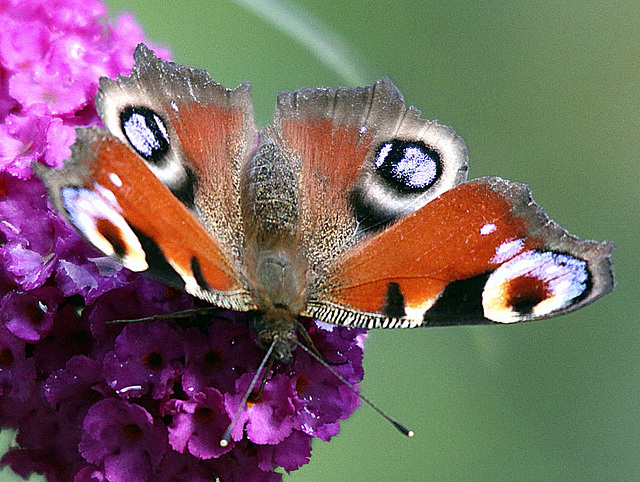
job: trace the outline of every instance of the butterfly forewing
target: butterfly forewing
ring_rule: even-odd
[[[311,294],[307,314],[332,323],[370,327],[406,327],[449,324],[525,321],[553,316],[576,309],[608,292],[614,284],[610,272],[611,244],[579,240],[551,221],[531,199],[526,186],[494,178],[482,178],[453,188],[389,228],[366,240],[343,256],[328,275],[322,290]]]

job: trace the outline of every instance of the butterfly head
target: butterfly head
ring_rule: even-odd
[[[293,359],[293,352],[297,344],[296,325],[296,317],[291,311],[284,307],[275,306],[255,318],[254,325],[261,345],[266,351],[273,343],[273,355],[274,359],[282,363],[287,364],[291,363]]]

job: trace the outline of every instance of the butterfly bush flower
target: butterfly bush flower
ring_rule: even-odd
[[[281,480],[280,470],[293,471],[309,461],[312,437],[327,440],[338,432],[340,423],[360,404],[357,396],[308,354],[298,350],[291,365],[275,365],[261,393],[255,393],[243,408],[226,447],[219,441],[233,418],[264,354],[244,315],[232,312],[188,318],[119,323],[111,322],[185,310],[197,303],[189,296],[125,270],[92,249],[49,208],[44,187],[30,169],[34,162],[58,168],[70,154],[76,127],[100,124],[93,103],[100,76],[128,75],[133,65],[133,51],[144,35],[129,15],[110,21],[104,4],[94,0],[0,0],[0,249],[0,420],[3,428],[17,429],[17,443],[1,460],[23,477],[37,471],[52,481],[138,481]],[[355,384],[362,379],[362,331],[323,327],[302,319],[316,347],[345,379]],[[169,53],[155,48],[166,59]]]

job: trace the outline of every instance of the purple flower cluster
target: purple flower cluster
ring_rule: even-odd
[[[193,298],[127,271],[94,251],[48,207],[44,185],[31,174],[34,161],[58,168],[69,155],[76,127],[99,123],[92,101],[99,77],[128,73],[133,65],[132,52],[144,35],[129,15],[110,23],[105,6],[96,0],[0,0],[0,249],[0,427],[17,429],[17,444],[0,461],[21,475],[40,472],[51,481],[136,481],[281,480],[277,467],[291,472],[309,461],[312,437],[327,440],[339,431],[338,421],[347,418],[359,403],[357,396],[315,360],[299,349],[290,365],[276,365],[259,397],[250,398],[231,434],[231,443],[224,448],[219,443],[264,355],[243,314],[228,312],[187,323],[160,321],[115,324],[109,322],[183,310],[195,306]],[[353,384],[362,379],[362,331],[321,327],[309,320],[303,320],[316,347],[333,362],[343,362],[335,369]]]

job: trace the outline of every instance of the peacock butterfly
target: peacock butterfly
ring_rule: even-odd
[[[423,326],[489,323],[502,324],[541,319],[573,311],[608,293],[614,286],[610,260],[613,244],[579,240],[548,219],[543,210],[533,202],[526,186],[494,177],[466,181],[468,165],[465,143],[451,128],[421,119],[419,110],[406,106],[400,93],[388,78],[367,87],[334,89],[311,88],[279,94],[273,124],[261,130],[254,125],[250,87],[245,83],[231,91],[212,81],[208,73],[161,60],[142,44],[135,50],[135,66],[130,76],[101,80],[95,103],[105,128],[79,128],[72,156],[59,171],[37,166],[55,206],[93,246],[131,270],[146,273],[221,308],[258,313],[254,327],[263,346],[272,348],[276,361],[289,362],[297,342],[297,318],[303,316],[338,325],[369,328],[409,328]]]

